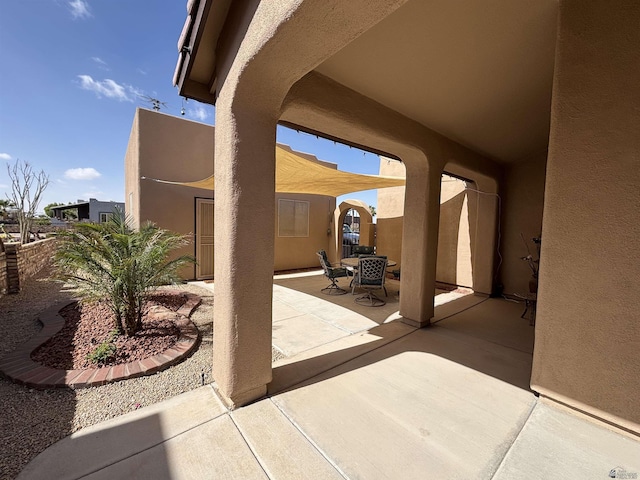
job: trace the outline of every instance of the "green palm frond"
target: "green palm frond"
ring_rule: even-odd
[[[177,271],[181,267],[195,261],[192,256],[182,256],[168,261],[168,256],[174,250],[189,243],[186,237],[161,229],[150,223],[146,223],[137,231],[130,227],[131,221],[119,210],[107,222],[100,224],[81,224],[75,230],[61,234],[62,241],[55,257],[55,262],[58,278],[71,284],[76,290],[80,297],[88,301],[104,300],[116,317],[116,329],[127,334],[132,334],[139,329],[145,294],[151,289],[161,285],[180,281]]]

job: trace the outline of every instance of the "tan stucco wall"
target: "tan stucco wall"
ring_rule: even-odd
[[[505,294],[524,293],[529,291],[528,283],[531,276],[531,271],[526,262],[520,259],[529,253],[522,239],[523,236],[533,256],[537,259],[537,250],[531,238],[540,236],[542,229],[542,221],[546,159],[547,155],[546,151],[533,157],[514,164],[506,169],[504,186],[502,198],[502,232],[501,244],[502,264],[500,270],[501,278]]]
[[[276,216],[274,262],[274,271],[288,270],[311,267],[320,267],[316,251],[321,250],[329,251],[332,237],[330,230],[332,226],[331,222],[336,198],[331,197],[312,195],[276,195]],[[309,237],[279,237],[277,224],[278,202],[280,198],[309,202]]]
[[[440,221],[439,222],[438,257],[436,276],[438,281],[450,284],[473,287],[471,255],[471,242],[470,231],[474,230],[469,224],[475,220],[475,212],[468,211],[470,205],[465,182],[445,175],[442,180]]]
[[[438,254],[436,270],[436,280],[440,282],[473,287],[471,255],[471,233],[475,232],[475,213],[469,211],[470,203],[468,197],[475,194],[465,193],[465,182],[444,175],[441,183],[439,231],[438,240]],[[394,187],[378,190],[377,223],[377,252],[390,258],[401,258],[402,244],[402,233],[405,187]],[[380,162],[380,175],[400,176],[404,177],[406,173],[405,166],[400,162],[381,157]]]
[[[376,247],[378,254],[387,256],[391,259],[397,259],[398,265],[394,269],[401,268],[402,239],[404,206],[405,187],[390,187],[392,188],[379,189],[377,193],[376,222]],[[381,157],[380,160],[380,174],[399,177],[406,177],[406,166],[401,162]]]
[[[332,218],[336,205],[335,197],[317,195],[285,194],[276,193],[276,214],[274,260],[274,271],[278,271],[314,267],[320,268],[319,262],[316,252],[322,249],[328,252],[332,251],[332,241],[333,227]],[[278,237],[278,200],[282,198],[309,202],[309,237]],[[319,163],[327,168],[338,169],[336,164],[317,159],[314,155],[303,152],[296,151],[287,145],[277,144],[282,148],[311,161]]]
[[[163,228],[183,234],[195,234],[195,198],[214,198],[214,191],[158,183],[141,177],[180,181],[194,181],[210,176],[214,171],[214,127],[144,109],[138,109],[134,119],[125,159],[126,212],[133,217],[135,226],[148,219]],[[331,238],[327,231],[330,227],[331,217],[335,208],[335,198],[317,195],[307,195],[275,194],[276,212],[279,198],[301,200],[310,202],[309,222],[309,237],[277,237],[277,216],[275,227],[275,252],[274,271],[319,266],[315,251],[329,248]],[[180,271],[185,280],[195,278],[195,265]],[[331,168],[336,168],[335,164],[319,161],[312,155],[296,152],[307,159],[319,162]],[[178,253],[195,255],[195,241]],[[287,145],[281,147],[291,150]]]
[[[136,227],[139,227],[140,209],[139,199],[140,191],[139,142],[139,110],[137,110],[134,116],[124,160],[125,176],[125,212],[131,219]]]
[[[134,224],[138,226],[145,221],[150,221],[161,227],[178,233],[191,235],[195,233],[195,197],[213,198],[213,191],[158,183],[141,177],[146,177],[176,181],[190,181],[202,179],[210,175],[213,170],[214,131],[211,126],[144,109],[138,108],[134,119],[125,161],[125,202],[127,211],[134,219]],[[181,275],[187,279],[195,278],[195,266],[188,266],[181,271]],[[195,242],[175,253],[195,255]],[[129,201],[133,192],[133,206]]]
[[[640,103],[640,28],[640,2],[625,2],[613,8],[608,0],[566,0],[561,2],[543,219],[541,269],[532,380],[532,387],[541,393],[629,428],[640,434],[640,296],[638,292],[640,265],[636,257],[640,247],[640,117],[637,110]]]

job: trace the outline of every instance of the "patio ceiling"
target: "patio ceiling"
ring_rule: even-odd
[[[555,56],[556,28],[558,0],[499,0],[489,1],[467,0],[411,0],[319,66],[316,71],[484,155],[504,163],[516,161],[544,151],[548,143],[552,84]]]
[[[545,152],[548,144],[552,87],[555,55],[558,0],[408,0],[406,3],[315,68],[317,72],[484,156],[504,164],[519,161]],[[204,102],[215,103],[216,77],[216,46],[232,2],[228,0],[200,0],[197,10],[193,1],[188,2],[189,14],[178,45],[179,57],[173,83],[180,86],[181,94]]]

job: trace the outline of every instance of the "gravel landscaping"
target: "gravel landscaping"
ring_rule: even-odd
[[[199,286],[187,284],[174,287],[200,296],[203,302],[190,317],[201,333],[201,343],[196,352],[184,361],[168,369],[150,376],[131,379],[101,386],[79,390],[61,389],[41,391],[33,390],[0,377],[0,429],[3,438],[0,444],[0,479],[13,479],[31,459],[50,445],[76,431],[100,422],[194,389],[212,381],[212,344],[213,292]],[[43,271],[37,278],[26,281],[20,294],[0,296],[0,358],[36,334],[42,328],[37,319],[38,314],[54,303],[72,299],[71,295],[58,283],[48,280],[48,271]],[[274,351],[274,360],[282,355]]]

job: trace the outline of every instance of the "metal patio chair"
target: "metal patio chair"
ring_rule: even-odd
[[[317,253],[320,263],[324,271],[324,275],[331,281],[331,284],[320,291],[328,295],[342,295],[347,293],[347,291],[338,285],[338,278],[349,277],[349,274],[347,269],[343,267],[336,267],[331,265],[324,250],[317,251]]]
[[[358,269],[352,283],[352,294],[357,287],[367,290],[366,294],[355,299],[355,302],[361,305],[374,306],[384,306],[386,302],[374,294],[372,290],[377,290],[382,289],[387,297],[386,288],[384,284],[386,275],[387,261],[387,256],[360,256],[358,264]]]

